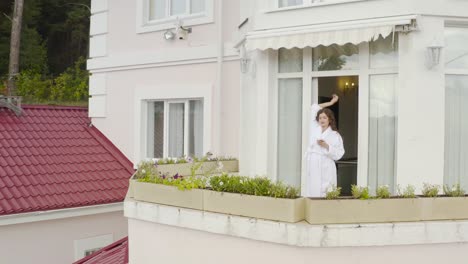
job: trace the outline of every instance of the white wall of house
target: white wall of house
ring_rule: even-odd
[[[126,236],[127,236],[127,220],[123,215],[122,211],[113,212],[43,221],[0,226],[0,263],[28,264],[33,263],[45,263],[56,264],[71,263],[84,257],[82,254],[84,249],[94,249],[106,246]]]
[[[235,36],[239,18],[239,5],[233,1],[224,1],[221,6],[217,0],[213,4],[213,18],[211,22],[190,26],[191,21],[183,22],[193,29],[187,40],[166,41],[162,37],[166,29],[147,30],[143,33],[138,25],[140,4],[145,1],[119,1],[93,0],[91,4],[96,5],[103,1],[107,1],[108,33],[107,31],[106,57],[92,57],[87,63],[92,74],[90,84],[90,114],[93,124],[103,132],[131,160],[136,164],[146,157],[146,111],[142,111],[148,100],[200,98],[204,98],[204,152],[210,151],[217,155],[238,156],[240,77],[237,52],[233,47],[232,42],[238,40]],[[174,29],[172,22],[167,28]],[[222,14],[223,20],[218,18]]]
[[[431,264],[442,263],[447,260],[458,261],[465,259],[468,243],[427,244],[396,246],[331,246],[301,247],[253,240],[232,236],[211,233],[133,219],[129,219],[129,264],[148,264],[160,261],[167,263],[224,263],[228,264],[245,263],[269,263],[273,264],[292,263],[328,263],[332,264],[345,263],[356,264],[374,262],[387,264],[400,263],[426,263]],[[345,235],[355,233],[342,226],[343,231],[331,232],[328,237],[321,238],[324,245],[329,241],[340,241],[337,243],[345,243],[353,241],[358,244],[372,237],[371,232],[376,237],[387,232],[380,230],[376,224],[369,234],[355,237]],[[275,232],[280,232],[280,225],[268,223],[264,225],[257,223],[257,225],[251,224],[250,234],[255,237],[270,237],[261,229],[270,230],[271,237],[276,237]],[[222,230],[223,224],[219,217],[217,221],[209,221],[213,229]],[[397,243],[407,244],[414,238],[404,230],[406,238]],[[244,234],[245,230],[234,225],[232,231]],[[333,225],[327,227],[330,231],[334,229]],[[231,219],[233,223],[238,221]],[[319,235],[316,240],[320,239]]]
[[[314,6],[278,9],[271,6],[277,1],[255,1],[254,17],[249,19],[251,30],[261,30],[317,24],[335,22],[349,23],[361,19],[378,19],[388,17],[407,15],[417,15],[417,29],[407,34],[400,34],[397,93],[397,111],[398,115],[397,134],[396,176],[395,185],[407,186],[409,184],[414,185],[419,193],[424,182],[435,184],[444,184],[445,96],[444,56],[442,51],[441,63],[433,69],[426,68],[426,59],[427,47],[434,41],[442,44],[444,40],[444,27],[448,24],[466,25],[468,18],[466,14],[468,3],[457,1],[402,1],[365,0],[361,1],[330,1],[335,3],[330,5],[325,1]],[[256,64],[256,76],[242,75],[242,91],[250,97],[242,97],[241,134],[240,166],[242,172],[254,175],[270,175],[274,177],[277,164],[275,155],[276,133],[274,128],[268,125],[271,120],[270,112],[275,110],[268,102],[267,98],[272,95],[268,91],[278,81],[270,76],[276,76],[276,56],[274,51],[251,51],[250,56]],[[358,185],[368,185],[367,172],[367,146],[361,146],[359,153]],[[362,131],[367,131],[366,127],[360,125],[359,145],[368,140]],[[359,96],[369,96],[366,91]],[[360,115],[360,119],[366,118],[366,114]],[[243,1],[244,6],[250,1]]]

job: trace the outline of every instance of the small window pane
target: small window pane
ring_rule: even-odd
[[[186,0],[171,0],[171,16],[183,14],[187,13],[186,12],[186,4],[187,4]]]
[[[184,129],[185,103],[169,103],[169,129],[168,134],[169,142],[168,157],[180,157],[184,156]]]
[[[446,78],[445,115],[445,155],[444,178],[444,183],[450,186],[459,183],[464,190],[468,190],[468,166],[466,161],[468,161],[468,130],[468,99],[468,76],[447,75]]]
[[[188,156],[202,157],[204,152],[203,151],[203,124],[204,126],[203,117],[203,100],[190,100],[189,103],[190,110],[189,115],[189,140],[188,144],[189,148]]]
[[[324,46],[319,46],[313,49],[313,71],[349,70],[354,70],[359,69],[359,51],[358,46],[352,44],[338,45],[334,44],[326,47]]]
[[[202,13],[205,11],[205,0],[191,0],[191,14]]]
[[[394,38],[392,33],[391,35],[384,38],[381,35],[377,40],[370,42],[370,67],[375,69],[376,68],[393,68],[398,67],[398,34],[395,34]]]
[[[148,150],[147,156],[151,158],[163,158],[164,152],[163,153],[164,141],[164,102],[153,102],[148,105],[149,109],[148,120],[148,146],[147,150]]]
[[[450,27],[445,29],[445,62],[446,68],[453,69],[468,69],[468,28],[460,28]]]
[[[279,0],[278,5],[280,8],[283,7],[294,6],[301,5],[303,4],[303,0]]]
[[[300,188],[301,178],[302,144],[302,79],[297,78],[295,79],[280,79],[279,82],[278,101],[278,160],[278,180]]]
[[[281,73],[302,72],[303,68],[303,53],[302,49],[295,48],[291,49],[280,48],[278,52],[278,56],[279,72]]]
[[[150,0],[150,3],[149,8],[150,12],[149,19],[152,20],[162,19],[166,17],[166,0]]]

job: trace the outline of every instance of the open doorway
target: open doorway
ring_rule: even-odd
[[[337,166],[337,185],[342,188],[342,195],[351,195],[351,185],[357,184],[358,146],[358,88],[359,90],[358,76],[339,76],[335,77],[322,77],[318,78],[318,87],[317,100],[312,100],[321,103],[330,101],[333,94],[337,94],[340,98],[337,104],[329,108],[334,112],[337,123],[338,131],[342,137],[344,142],[345,153],[342,159],[336,162]]]

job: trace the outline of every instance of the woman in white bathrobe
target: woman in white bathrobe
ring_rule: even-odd
[[[307,161],[307,176],[305,197],[325,197],[328,188],[333,185],[337,186],[337,175],[335,161],[341,159],[344,154],[343,140],[337,131],[335,118],[333,113],[330,109],[326,108],[336,103],[339,99],[337,95],[333,95],[332,101],[325,103],[312,105],[311,112],[311,122],[309,138],[309,144],[306,155]]]

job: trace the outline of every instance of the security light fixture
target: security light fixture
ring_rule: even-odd
[[[176,35],[171,29],[169,29],[163,33],[165,34],[163,35],[165,40],[174,40]]]

